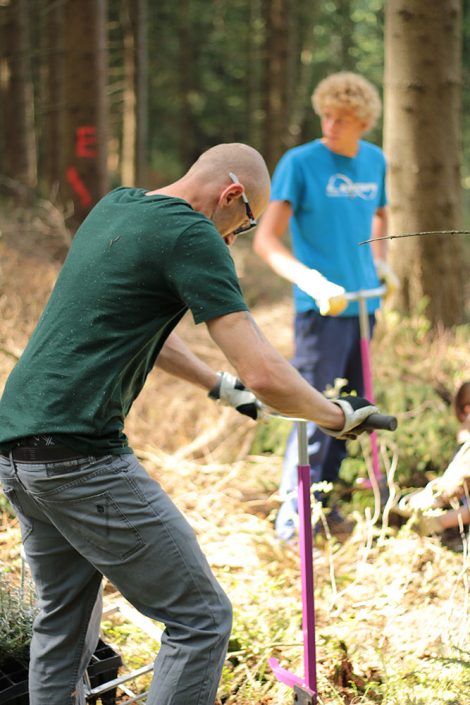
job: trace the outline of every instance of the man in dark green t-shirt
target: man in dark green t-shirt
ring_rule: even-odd
[[[255,417],[254,393],[267,405],[283,413],[315,421],[333,435],[351,434],[376,409],[363,399],[330,402],[308,384],[270,345],[255,325],[243,298],[228,248],[239,234],[253,226],[269,201],[269,175],[261,155],[247,145],[229,144],[208,149],[180,180],[156,191],[120,187],[103,198],[79,228],[47,305],[22,356],[9,377],[0,404],[0,480],[20,519],[25,552],[36,584],[40,609],[32,638],[30,668],[30,705],[84,705],[82,676],[98,639],[101,609],[100,586],[104,574],[141,613],[166,624],[147,702],[151,705],[213,705],[231,626],[231,605],[212,574],[189,525],[157,483],[148,476],[131,451],[124,433],[124,420],[154,364],[197,385]],[[229,374],[219,376],[189,351],[172,331],[189,308],[196,323],[203,322],[247,388]]]

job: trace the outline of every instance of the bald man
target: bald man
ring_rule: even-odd
[[[220,145],[204,153],[181,179],[157,191],[118,187],[97,204],[77,232],[53,292],[26,349],[9,378],[0,405],[0,480],[20,520],[25,551],[38,592],[39,608],[30,650],[30,705],[84,705],[83,673],[98,641],[101,610],[100,585],[104,574],[140,612],[166,625],[148,698],[148,705],[213,705],[231,628],[231,605],[212,573],[188,523],[161,488],[135,459],[124,432],[124,420],[154,364],[232,403],[242,386],[228,374],[220,377],[195,356],[172,331],[189,308],[196,323],[205,323],[212,337],[245,383],[264,403],[284,413],[311,419],[333,435],[352,433],[374,409],[366,400],[332,403],[315,390],[273,349],[254,324],[243,298],[228,248],[239,234],[253,227],[268,201],[270,181],[262,156],[244,144]]]

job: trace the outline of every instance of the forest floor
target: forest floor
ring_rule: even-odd
[[[158,479],[193,525],[211,566],[234,604],[234,627],[219,694],[219,705],[286,705],[293,702],[293,693],[275,681],[266,660],[273,655],[292,671],[302,674],[302,639],[299,561],[296,545],[281,545],[273,535],[273,521],[279,502],[277,493],[282,459],[279,449],[288,429],[284,422],[260,425],[210,401],[203,392],[160,373],[151,375],[128,420],[126,429],[132,446],[152,476]],[[353,492],[350,487],[342,509],[357,522],[353,534],[343,543],[330,536],[318,536],[314,545],[319,705],[372,705],[468,705],[470,701],[470,544],[468,532],[443,538],[418,536],[409,525],[391,527],[376,507],[371,492]],[[374,347],[376,375],[385,387],[396,389],[387,412],[398,414],[401,428],[408,428],[407,435],[381,437],[381,459],[392,484],[403,480],[399,470],[404,463],[425,480],[423,469],[430,470],[428,454],[443,464],[453,441],[454,427],[432,426],[424,441],[419,429],[424,413],[449,414],[445,397],[458,380],[469,377],[468,327],[430,339],[427,332],[397,332],[398,323],[392,316],[378,326]],[[4,381],[23,348],[52,287],[68,244],[59,226],[55,229],[48,214],[39,212],[20,218],[19,214],[0,224],[1,291],[0,296],[0,383]],[[252,257],[247,242],[233,252],[244,289],[258,325],[287,358],[291,352],[291,307],[289,290]],[[158,629],[143,622],[138,627],[109,583],[104,590],[109,611],[103,623],[104,638],[121,652],[127,670],[149,663],[158,647]],[[0,567],[18,576],[21,568],[19,527],[4,505],[0,543]],[[202,326],[196,327],[187,316],[178,329],[191,348],[217,370],[227,366]],[[429,380],[440,398],[417,400],[412,384],[417,379]],[[365,476],[369,460],[365,444],[356,452],[355,471]],[[268,454],[259,439],[268,433],[276,449]],[[131,684],[135,692],[144,692],[148,675]],[[389,363],[399,357],[408,359],[405,377],[399,363]],[[406,391],[409,397],[404,407],[399,401]],[[405,475],[409,485],[413,473]]]

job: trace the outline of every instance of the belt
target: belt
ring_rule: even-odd
[[[65,447],[57,446],[53,446],[49,448],[45,447],[17,447],[11,450],[11,456],[15,461],[36,463],[47,462],[56,462],[72,460],[83,458],[83,455],[78,454],[77,451]],[[6,456],[3,457],[10,457],[10,455]]]
[[[43,462],[56,462],[80,459],[83,455],[74,450],[63,445],[52,436],[35,436],[17,440],[17,444],[8,454],[3,453],[4,457],[11,457],[15,460],[22,462],[40,463]]]

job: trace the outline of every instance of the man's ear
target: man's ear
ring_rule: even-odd
[[[221,193],[219,197],[219,207],[227,206],[231,204],[233,200],[240,198],[242,193],[244,192],[244,188],[242,184],[236,183],[232,183],[225,188]]]

